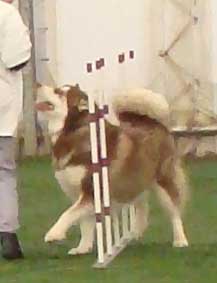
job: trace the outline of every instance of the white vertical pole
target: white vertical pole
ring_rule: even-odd
[[[132,204],[131,204],[129,209],[130,215],[130,231],[131,233],[134,232],[135,223],[135,219],[136,215],[135,206]]]
[[[105,224],[106,234],[107,248],[107,252],[110,256],[112,253],[112,237],[111,222],[110,207],[110,203],[109,184],[109,178],[108,169],[107,165],[102,164],[102,175],[103,195],[103,199],[105,214]],[[106,140],[105,131],[105,122],[103,118],[100,118],[100,131],[101,151],[101,156],[102,160],[106,160],[107,158]],[[102,110],[104,109],[100,107],[101,111]]]
[[[98,97],[97,98],[99,106],[99,112],[100,116],[98,121],[99,133],[99,138],[100,154],[99,158],[101,167],[101,175],[100,175],[102,187],[103,197],[104,214],[105,220],[105,228],[106,246],[106,250],[108,255],[112,255],[112,232],[111,227],[110,204],[109,185],[108,168],[106,163],[107,159],[107,155],[106,136],[106,132],[104,116],[105,115],[104,110],[104,73],[105,59],[101,58],[95,61],[95,65],[97,73],[97,84],[98,94],[97,92]]]
[[[122,224],[123,234],[123,238],[126,239],[129,237],[129,231],[128,226],[129,220],[128,207],[126,204],[122,209]]]
[[[98,140],[97,142],[97,128],[96,121],[92,120],[94,121],[90,121],[90,130],[91,152],[91,156],[93,168],[93,175],[94,197],[94,202],[96,218],[96,225],[97,243],[98,263],[104,263],[104,252],[103,233],[102,212],[101,200],[100,185],[100,174],[98,170],[94,170],[94,166],[96,169],[99,165]],[[95,102],[90,93],[88,99],[89,112],[90,116],[94,117],[96,109],[95,108]],[[92,66],[91,64],[87,64],[87,71],[88,73],[92,73]]]
[[[120,247],[120,230],[119,221],[119,217],[117,212],[116,211],[113,215],[113,221],[114,237],[114,243],[115,247]]]

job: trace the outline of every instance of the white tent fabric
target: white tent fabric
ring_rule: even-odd
[[[147,60],[145,82],[151,89],[162,93],[167,97],[171,110],[171,124],[175,126],[209,126],[217,123],[217,32],[215,27],[217,23],[217,4],[215,0],[164,0],[158,1],[158,5],[153,1],[149,0],[148,8],[146,11],[146,33],[148,36],[146,42],[146,49],[150,51],[146,55]],[[215,138],[205,138],[200,142],[193,142],[189,148],[196,147],[197,155],[202,155],[210,151],[216,151],[216,145]]]
[[[40,2],[44,2],[46,18],[46,24],[42,23],[49,29],[40,29],[40,33],[46,36],[47,51],[43,48],[43,56],[50,61],[40,60],[41,67],[39,76],[42,81],[47,69],[60,84],[65,83],[80,82],[81,86],[97,85],[102,78],[109,93],[112,87],[126,87],[128,81],[132,85],[149,88],[153,91],[163,93],[169,102],[171,110],[171,125],[205,126],[217,123],[217,0],[139,0],[133,1],[115,0],[104,2],[97,0],[88,1],[48,0],[35,0],[38,6]],[[95,77],[92,81],[88,80],[84,70],[86,62],[92,62],[102,56],[106,58],[108,67],[100,79]],[[125,69],[118,68],[116,59],[117,54],[134,48],[136,55],[136,61],[134,65],[130,64],[125,65]],[[206,138],[207,142],[199,142],[196,151],[201,155],[209,151],[216,151],[216,145],[215,138]],[[38,11],[38,17],[41,17],[41,7]],[[41,39],[36,41],[41,46]]]

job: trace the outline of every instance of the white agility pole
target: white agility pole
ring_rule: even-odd
[[[118,55],[118,60],[119,78],[118,78],[121,83],[121,90],[123,89],[124,90],[128,88],[131,88],[133,84],[132,80],[134,79],[130,76],[132,76],[133,70],[132,65],[135,57],[135,53],[134,50],[129,50],[131,51],[125,52],[123,53]],[[131,209],[131,206],[125,206],[123,207],[121,212],[122,224],[122,236],[125,240],[126,239],[130,238],[132,232],[131,227],[133,227],[130,222],[134,222],[133,218],[136,215],[132,213],[134,207],[133,204]],[[127,66],[128,68],[128,73],[127,70]],[[131,215],[130,212],[130,208],[131,210]]]
[[[96,219],[97,253],[97,261],[94,265],[95,268],[105,268],[128,244],[131,240],[131,230],[133,219],[135,216],[129,206],[130,205],[124,206],[121,213],[122,217],[121,221],[119,221],[119,215],[115,212],[112,219],[110,198],[109,181],[109,174],[106,138],[106,134],[105,117],[108,113],[108,106],[105,102],[103,87],[103,83],[101,80],[97,86],[97,93],[98,109],[96,106],[95,98],[95,93],[89,94],[88,97],[89,102],[90,128],[91,152],[94,195],[94,202]],[[104,57],[95,62],[97,71],[101,71],[105,64]],[[87,66],[87,72],[92,76],[92,65],[90,62]],[[97,76],[102,80],[104,74],[97,73]],[[122,226],[122,237],[120,231],[120,222]],[[112,223],[113,225],[113,234],[112,231]],[[105,243],[104,240],[104,233],[105,235]]]
[[[96,218],[97,243],[98,257],[98,262],[100,263],[104,262],[104,254],[103,233],[102,212],[101,198],[100,185],[100,174],[96,169],[93,173],[94,198],[94,202]],[[96,122],[90,122],[90,128],[91,150],[91,155],[93,167],[95,164],[97,168],[99,161],[98,154],[97,131],[97,127]],[[95,104],[91,97],[89,97],[89,113],[94,115],[95,111]]]
[[[90,119],[89,126],[90,124],[90,131],[91,153],[91,157],[93,168],[93,176],[94,198],[94,203],[96,219],[96,224],[97,246],[97,250],[98,260],[99,264],[104,262],[104,252],[103,233],[102,212],[101,198],[100,185],[100,181],[99,162],[98,144],[97,135],[97,123],[96,119],[94,119],[96,111],[95,102],[91,94],[88,97],[88,106],[90,117],[93,117],[93,119]],[[88,62],[87,67],[87,71],[90,75],[92,72],[92,64]]]
[[[122,209],[121,211],[122,221],[122,236],[125,240],[126,239],[129,237],[129,231],[128,227],[129,221],[129,208],[126,204]]]
[[[128,82],[128,87],[131,88],[138,87],[138,79],[139,75],[137,71],[135,59],[135,51],[131,49],[128,53],[128,58],[127,58],[129,61],[127,67],[128,65],[129,72],[127,80]],[[132,203],[129,207],[129,232],[132,233],[134,232],[135,225],[135,221],[136,215],[135,207]]]
[[[109,185],[106,141],[104,116],[105,112],[105,107],[102,94],[99,98],[99,110],[96,109],[95,99],[89,95],[88,99],[89,101],[90,127],[91,151],[93,170],[94,201],[96,220],[97,248],[97,262],[93,267],[103,267],[107,264],[109,255],[110,257],[113,251],[112,246],[112,232],[111,223],[110,206]],[[104,65],[104,61],[101,57],[101,59],[96,61],[96,70],[100,70]],[[105,253],[103,221],[103,215],[105,220],[106,253]],[[92,74],[92,65],[88,64],[87,67],[87,72]],[[101,94],[101,90],[97,90],[97,95]]]
[[[110,202],[109,185],[108,160],[107,151],[106,137],[105,120],[105,115],[108,114],[108,108],[104,103],[105,99],[103,89],[100,92],[101,94],[99,98],[99,135],[100,151],[101,171],[103,195],[104,212],[105,216],[105,221],[106,243],[106,247],[107,253],[108,255],[112,255],[112,235],[111,214]],[[104,58],[99,59],[100,65],[100,69],[105,67],[105,62]],[[103,79],[104,75],[102,70],[101,69],[102,76],[100,77],[102,86],[103,86]]]
[[[120,229],[119,219],[118,214],[119,213],[115,212],[113,214],[113,221],[114,237],[114,244],[116,247],[120,247],[121,245]]]
[[[129,236],[128,225],[129,222],[127,206],[122,209],[126,211],[127,218],[126,216],[121,222],[122,226],[126,232],[123,232],[122,238],[120,235],[120,231],[119,227],[120,223],[119,220],[118,215],[115,211],[113,220],[114,234],[114,243],[112,237],[112,227],[110,203],[109,186],[109,178],[107,158],[106,137],[106,133],[104,115],[108,112],[104,110],[106,106],[103,102],[103,96],[99,100],[99,137],[98,141],[100,145],[101,166],[102,180],[101,185],[102,183],[103,201],[102,201],[104,208],[104,214],[103,214],[105,225],[106,250],[106,252],[103,257],[103,261],[99,262],[99,256],[97,263],[93,266],[96,268],[106,268],[112,261],[128,244],[132,240]]]
[[[97,118],[96,125],[97,125],[98,137],[97,135],[99,147],[100,149],[98,153],[99,154],[100,172],[100,183],[102,187],[101,189],[102,193],[102,198],[101,203],[103,203],[103,214],[105,222],[105,229],[106,247],[105,247],[107,255],[112,255],[112,233],[111,222],[110,207],[109,184],[108,172],[107,151],[106,141],[105,128],[105,122],[104,118],[105,114],[104,95],[104,72],[103,70],[105,66],[105,58],[101,58],[95,61],[96,79],[97,95],[96,100],[97,98],[99,110],[95,114]]]
[[[135,206],[131,204],[129,209],[130,217],[130,232],[132,233],[134,232],[135,224],[136,213]]]

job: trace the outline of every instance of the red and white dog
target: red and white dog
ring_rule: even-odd
[[[110,188],[111,202],[113,210],[126,203],[134,202],[136,209],[136,218],[134,230],[135,238],[141,237],[148,224],[148,191],[155,190],[169,213],[173,228],[173,247],[184,247],[188,245],[181,218],[181,210],[186,194],[186,182],[179,158],[176,153],[175,143],[167,127],[169,114],[168,105],[163,96],[144,89],[133,89],[114,97],[113,106],[121,125],[115,126],[106,121],[106,134],[108,149]],[[43,86],[38,89],[37,110],[43,112],[48,122],[48,128],[52,146],[52,156],[55,175],[62,189],[71,199],[73,203],[60,217],[53,227],[49,230],[45,237],[45,242],[50,242],[64,239],[69,228],[76,223],[80,225],[81,239],[78,247],[70,250],[68,254],[84,254],[89,252],[93,249],[95,221],[93,202],[93,188],[91,172],[91,156],[88,111],[87,107],[88,101],[87,95],[76,86],[65,86],[54,89],[50,87]]]

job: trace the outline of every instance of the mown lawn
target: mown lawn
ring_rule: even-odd
[[[25,260],[18,262],[9,263],[0,259],[0,283],[64,283],[72,282],[76,283],[85,282],[122,283],[129,282],[140,283],[144,282],[151,283],[184,283],[190,282],[194,283],[217,282],[217,161],[193,161],[187,163],[187,170],[189,174],[191,183],[191,201],[187,207],[185,217],[185,227],[191,245],[188,249],[176,250],[171,248],[171,228],[167,217],[152,196],[151,204],[150,226],[142,243],[133,243],[115,260],[107,270],[94,270],[91,266],[95,259],[94,255],[71,257],[67,256],[67,251],[78,242],[78,229],[73,229],[68,240],[61,245],[48,245],[43,242],[44,234],[63,210],[68,206],[69,202],[59,189],[53,177],[49,159],[36,159],[23,161],[19,168],[20,184],[21,218],[22,226],[19,233],[25,253]]]

